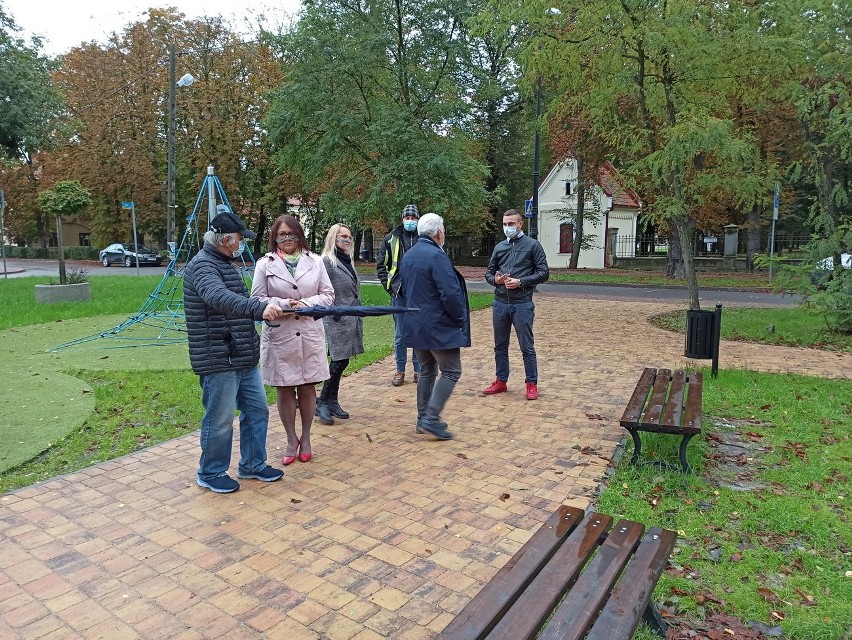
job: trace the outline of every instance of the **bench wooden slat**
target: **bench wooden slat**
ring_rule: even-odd
[[[676,542],[676,533],[670,530],[653,527],[647,532],[634,556],[600,614],[586,640],[629,640],[637,627],[643,612],[650,603],[654,587],[662,574]]]
[[[669,393],[669,398],[660,424],[680,428],[683,403],[683,399],[686,383],[686,373],[682,370],[677,370],[672,375],[672,380]]]
[[[621,421],[621,426],[632,426],[638,424],[649,392],[653,384],[656,370],[651,368],[645,368],[638,382],[623,414]]]
[[[667,397],[668,386],[671,378],[671,371],[667,369],[658,369],[653,388],[641,424],[643,428],[652,428],[660,426],[660,420]]]
[[[583,638],[596,618],[598,612],[604,604],[623,569],[630,559],[645,529],[644,524],[622,520],[613,527],[604,543],[555,612],[545,628],[538,637],[539,640],[579,640]]]
[[[701,427],[702,374],[699,372],[693,372],[689,378],[689,385],[687,397],[686,411],[683,423],[683,429],[689,432],[700,433]]]
[[[612,523],[612,518],[607,515],[594,513],[588,515],[575,531],[554,555],[550,562],[544,566],[536,578],[517,600],[488,636],[489,640],[530,640],[534,637],[561,598],[577,579],[584,565],[599,546]]]
[[[443,631],[440,637],[455,640],[479,640],[485,637],[518,597],[527,587],[540,570],[553,556],[584,516],[584,511],[563,504],[493,577]]]

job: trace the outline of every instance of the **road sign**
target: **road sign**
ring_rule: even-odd
[[[532,208],[533,200],[531,199],[526,199],[525,202],[525,217],[527,218],[531,218],[532,216]]]
[[[133,209],[134,205],[134,203],[132,202],[122,202],[122,208],[125,209]]]
[[[776,181],[775,184],[774,200],[773,209],[773,220],[778,220],[779,209],[780,203],[780,183]]]

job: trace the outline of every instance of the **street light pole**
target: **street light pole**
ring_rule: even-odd
[[[176,81],[176,51],[172,42],[168,47],[169,57],[169,85],[168,108],[167,155],[167,194],[166,203],[167,225],[166,238],[167,242],[175,242],[176,225],[175,198],[175,175],[176,171],[175,162],[176,114],[176,88],[189,86],[195,81],[194,77],[187,73]]]
[[[539,74],[536,84],[536,114],[535,127],[534,150],[533,184],[531,210],[531,217],[529,231],[530,238],[537,239],[538,235],[538,217],[539,195],[539,169],[540,147],[540,129],[541,107],[541,78]]]
[[[169,85],[168,108],[167,155],[167,200],[166,205],[167,223],[166,238],[167,242],[175,242],[175,145],[176,113],[176,81],[175,77],[176,57],[174,44],[170,43],[168,48],[169,58]]]

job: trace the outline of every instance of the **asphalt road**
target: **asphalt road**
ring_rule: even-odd
[[[687,302],[686,288],[674,287],[550,282],[539,286],[538,291],[580,298],[607,299],[638,301],[644,300],[676,303]],[[800,296],[769,293],[715,289],[700,290],[700,299],[703,308],[708,309],[720,302],[725,306],[794,306]],[[7,259],[5,272],[0,264],[0,277],[48,276],[58,278],[58,263],[54,260],[19,260]],[[91,275],[132,275],[136,273],[135,267],[127,268],[121,266],[103,267],[100,263],[68,260],[66,264],[66,271],[83,269]],[[493,291],[492,287],[482,279],[468,279],[467,286],[470,291]],[[139,267],[139,275],[161,275],[165,273],[166,265],[158,267]],[[377,279],[362,276],[362,283],[378,283]]]

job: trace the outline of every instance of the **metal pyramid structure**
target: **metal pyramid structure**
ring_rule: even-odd
[[[185,342],[187,338],[183,300],[183,270],[190,260],[200,249],[203,244],[203,236],[216,212],[217,203],[231,206],[213,167],[209,166],[191,214],[187,219],[187,225],[180,243],[176,248],[162,279],[135,314],[113,328],[59,345],[49,350],[55,351],[98,340],[110,340],[111,345],[98,345],[98,348],[121,348],[164,345]],[[255,261],[248,246],[241,257],[243,278],[249,283],[253,272],[247,265],[246,253],[252,266]],[[206,222],[199,233],[199,218]]]

